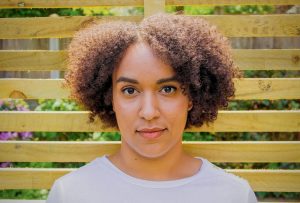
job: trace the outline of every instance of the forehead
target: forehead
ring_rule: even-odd
[[[116,68],[114,72],[114,77],[126,76],[131,77],[142,77],[140,76],[147,77],[153,76],[162,77],[169,77],[175,75],[173,68],[169,65],[165,63],[156,56],[155,55],[149,46],[145,43],[140,42],[132,45],[127,49],[122,59],[119,64]]]

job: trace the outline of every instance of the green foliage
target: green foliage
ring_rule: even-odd
[[[264,14],[273,13],[275,9],[275,7],[274,6],[256,5],[250,5],[242,6],[238,5],[236,6],[225,6],[224,8],[224,12],[228,14]]]
[[[28,105],[24,100],[19,99],[17,100],[8,99],[4,100],[0,100],[0,111],[27,111],[29,110],[29,106]]]
[[[0,18],[21,17],[47,17],[53,14],[57,14],[59,16],[110,16],[119,15],[123,16],[134,15],[142,15],[144,10],[143,7],[121,7],[117,8],[99,7],[86,7],[82,8],[37,8],[29,9],[31,8],[11,9],[0,9]]]
[[[121,140],[121,136],[119,132],[94,132],[92,136],[92,140],[95,141],[119,141]]]
[[[84,15],[91,16],[111,16],[115,14],[111,11],[111,9],[109,8],[105,8],[101,7],[97,8],[91,7],[93,8],[86,8],[82,9],[84,10]]]
[[[300,107],[300,100],[250,100],[246,101],[230,101],[228,107],[229,110],[275,110],[298,110]]]
[[[45,189],[41,190],[0,190],[0,199],[46,199],[49,191]]]
[[[58,99],[54,100],[48,100],[42,99],[38,101],[38,105],[39,104],[35,109],[35,111],[76,111],[80,110],[80,108],[76,103],[76,102],[69,100]]]
[[[214,7],[210,7],[196,6],[184,6],[184,14],[187,15],[209,15],[214,13]]]
[[[0,18],[19,17],[47,17],[51,15],[52,14],[56,14],[60,16],[83,16],[84,14],[83,9],[79,8],[78,9],[66,8],[46,8],[48,9],[35,8],[31,9],[25,8],[21,9],[0,9]]]
[[[185,132],[183,135],[183,141],[213,141],[215,140],[215,136],[211,133],[205,132],[197,132],[193,133],[189,132]]]
[[[186,15],[206,15],[213,14],[214,12],[214,7],[210,7],[196,6],[166,6],[165,11],[168,13],[182,12]]]

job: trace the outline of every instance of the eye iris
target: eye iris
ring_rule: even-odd
[[[172,92],[172,87],[165,87],[164,90],[167,94],[168,93]]]
[[[126,90],[128,94],[133,94],[134,93],[134,89],[133,88],[129,88]]]

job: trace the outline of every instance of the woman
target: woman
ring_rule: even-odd
[[[185,128],[192,126],[199,126],[216,119],[218,109],[227,106],[229,98],[234,95],[234,87],[232,78],[238,74],[233,64],[227,39],[217,32],[216,28],[208,24],[205,20],[193,17],[159,14],[145,19],[139,24],[127,22],[115,22],[91,26],[78,32],[69,46],[69,71],[66,77],[66,82],[71,89],[73,97],[91,111],[91,121],[98,115],[107,127],[117,127],[121,134],[121,147],[117,153],[100,157],[81,168],[58,179],[53,186],[48,198],[47,203],[112,202],[195,202],[252,203],[257,202],[255,195],[247,181],[216,167],[203,157],[193,157],[185,153],[182,148],[182,134]]]

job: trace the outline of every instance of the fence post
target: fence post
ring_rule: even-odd
[[[57,38],[50,38],[49,41],[49,50],[59,50],[59,39]],[[51,71],[50,76],[50,78],[54,79],[58,79],[60,76],[60,71],[53,70],[55,71]],[[50,17],[60,17],[56,14],[51,14]]]
[[[165,11],[165,0],[144,0],[144,17],[147,17],[152,15],[156,13],[164,13]]]

